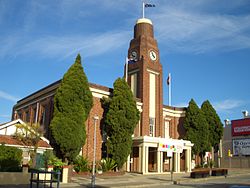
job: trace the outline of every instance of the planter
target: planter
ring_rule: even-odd
[[[212,171],[211,175],[214,176],[227,176],[228,174],[228,169],[212,169]]]
[[[200,171],[195,171],[191,172],[190,177],[193,178],[205,178],[210,176],[210,171],[208,170],[198,170]]]

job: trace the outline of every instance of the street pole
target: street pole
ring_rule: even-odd
[[[96,157],[96,124],[99,118],[96,114],[93,118],[94,120],[94,143],[93,158],[92,172],[92,176],[91,187],[95,187],[95,169],[96,163],[95,165],[96,161],[95,163]]]

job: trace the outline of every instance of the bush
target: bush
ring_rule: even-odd
[[[0,148],[0,171],[5,172],[12,172],[21,171],[22,152],[22,150],[15,147],[5,146],[6,145],[1,145]]]
[[[111,171],[112,170],[116,167],[117,167],[117,165],[115,161],[111,158],[104,158],[106,159],[102,159],[100,163],[101,168],[103,172]]]
[[[78,155],[73,162],[74,166],[74,168],[73,166],[74,170],[78,173],[79,172],[86,172],[90,170],[89,165],[89,161],[87,159],[80,155]]]
[[[43,153],[42,157],[44,162],[44,167],[47,169],[50,162],[52,162],[54,158],[56,158],[52,150],[47,150]]]

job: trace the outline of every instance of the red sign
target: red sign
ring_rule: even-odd
[[[250,135],[250,118],[246,118],[246,119],[233,120],[231,121],[232,125],[232,136]]]

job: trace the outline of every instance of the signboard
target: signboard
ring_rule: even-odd
[[[239,136],[246,135],[250,135],[250,118],[245,118],[247,119],[232,120],[232,136]]]
[[[169,144],[159,143],[159,151],[170,152],[175,152],[182,153],[183,151],[183,145],[179,144]]]
[[[250,155],[250,138],[248,139],[234,139],[233,142],[233,154],[236,155]]]

